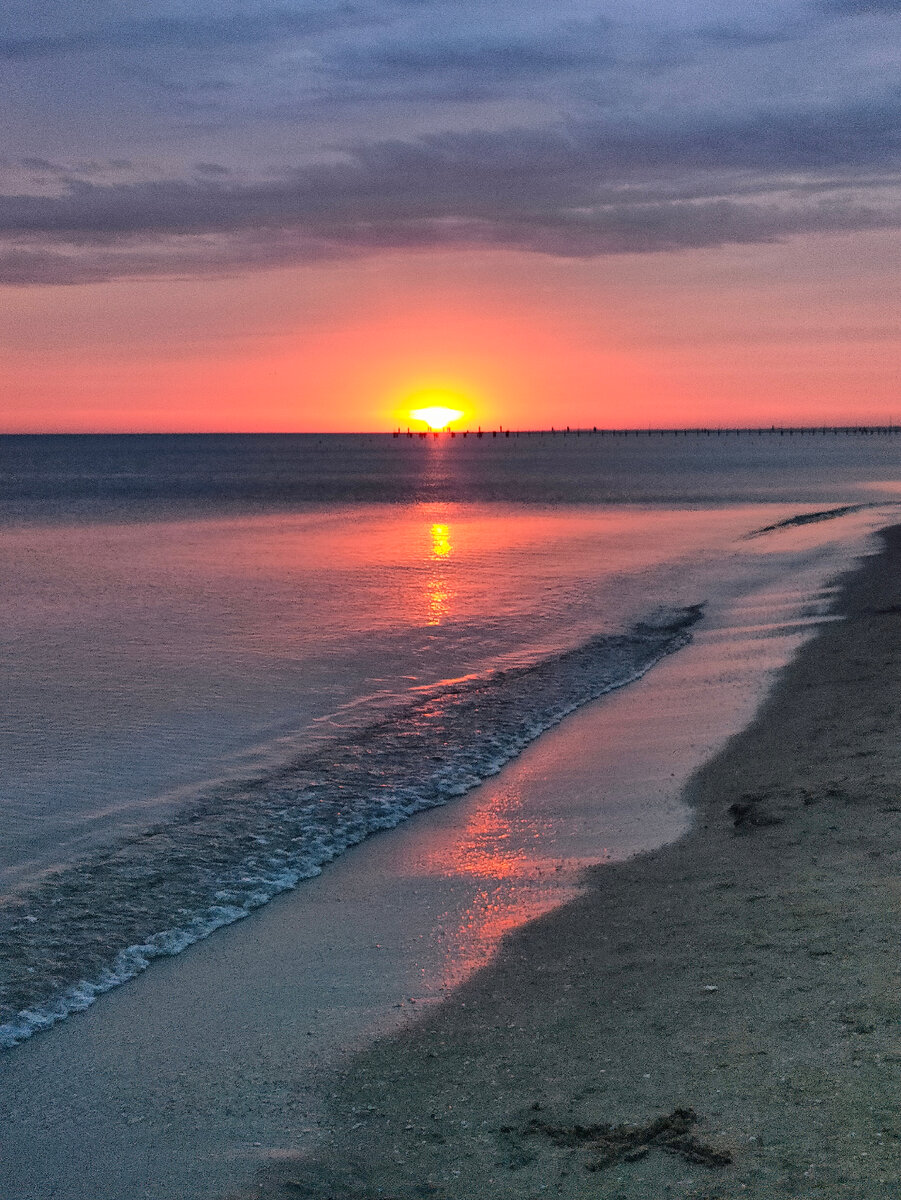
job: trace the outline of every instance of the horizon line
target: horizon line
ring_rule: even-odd
[[[388,429],[353,430],[241,429],[156,430],[152,429],[119,430],[111,429],[68,430],[64,429],[32,430],[0,430],[0,437],[322,437],[373,436],[390,438],[403,437],[447,437],[501,434],[513,436],[578,436],[696,434],[706,435],[784,433],[848,433],[868,431],[901,432],[901,424],[890,422],[854,422],[840,423],[741,425],[605,426],[552,426],[544,428],[519,428],[499,426],[446,428],[438,430],[398,426]]]

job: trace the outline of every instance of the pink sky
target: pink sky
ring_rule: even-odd
[[[901,419],[898,320],[901,304],[896,237],[885,232],[799,238],[776,244],[585,259],[550,258],[506,251],[386,252],[363,260],[252,273],[216,280],[141,280],[73,286],[4,288],[3,430],[381,430],[403,424],[419,389],[440,385],[460,395],[466,423],[513,427],[882,422]]]

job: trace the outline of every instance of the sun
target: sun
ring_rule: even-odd
[[[410,415],[412,419],[425,422],[431,430],[438,431],[446,429],[452,422],[458,420],[464,415],[462,410],[438,405],[433,405],[411,410]]]
[[[400,402],[396,411],[399,421],[421,422],[427,430],[436,433],[450,430],[455,423],[471,422],[473,418],[473,394],[470,389],[453,384],[435,383],[424,383],[410,388],[401,393]]]

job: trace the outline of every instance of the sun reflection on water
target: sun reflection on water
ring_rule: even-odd
[[[453,546],[450,535],[450,526],[442,523],[432,523],[430,530],[431,540],[429,558],[431,569],[427,583],[427,594],[428,608],[427,625],[437,626],[449,618],[451,602],[453,595],[445,568],[447,561],[453,554]]]
[[[451,555],[453,548],[450,541],[450,536],[449,525],[436,523],[431,526],[432,549],[431,554],[432,558],[445,558]]]
[[[456,830],[453,837],[438,842],[413,868],[423,873],[446,878],[468,878],[474,885],[468,900],[453,922],[442,927],[443,962],[440,973],[443,988],[452,987],[485,963],[504,934],[578,894],[578,865],[569,870],[561,857],[554,853],[554,818],[524,811],[521,785],[511,781],[507,786],[489,785],[470,809],[463,827]]]

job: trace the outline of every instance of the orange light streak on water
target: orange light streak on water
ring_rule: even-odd
[[[441,838],[415,866],[415,873],[449,879],[464,877],[477,880],[479,884],[457,916],[453,926],[445,926],[442,986],[452,986],[484,964],[502,937],[525,921],[539,916],[579,892],[572,870],[564,870],[564,859],[546,852],[554,843],[552,818],[535,812],[526,802],[527,776],[514,768],[505,787],[491,782],[483,788],[478,801],[470,808],[464,826],[456,829],[454,838]]]
[[[436,627],[449,618],[454,595],[446,568],[446,560],[452,556],[453,551],[448,524],[436,524],[431,525],[430,533],[431,541],[429,561],[432,568],[427,584],[427,596],[428,608],[427,625]]]

